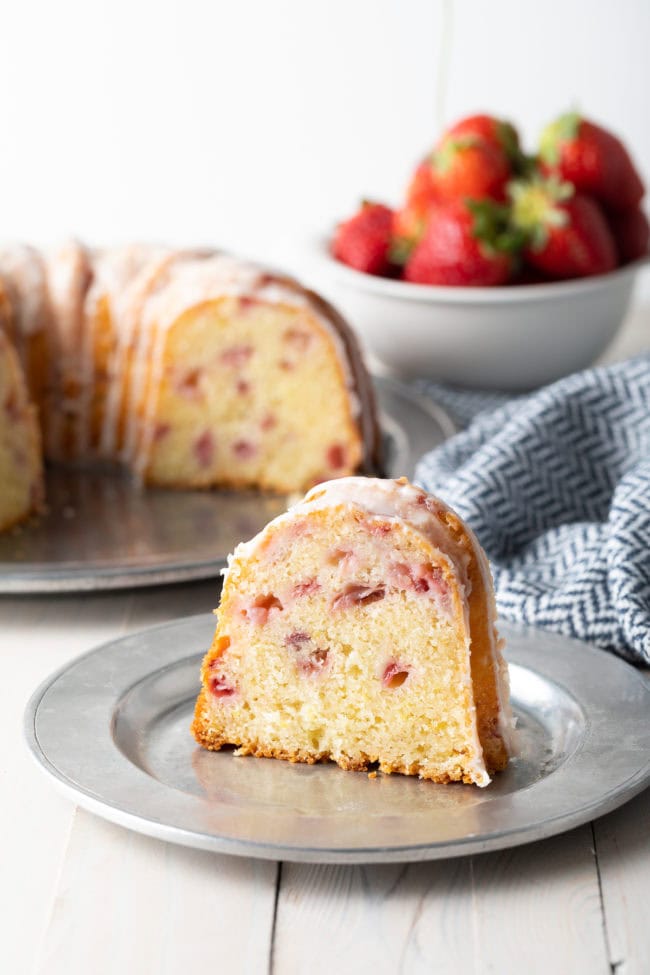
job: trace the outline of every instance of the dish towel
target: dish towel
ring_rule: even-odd
[[[637,664],[650,665],[650,353],[628,361],[573,374],[534,393],[514,398],[463,392],[428,383],[423,388],[469,426],[465,430],[422,458],[416,470],[416,481],[451,505],[474,529],[492,564],[499,612],[505,618],[543,627],[597,644]]]

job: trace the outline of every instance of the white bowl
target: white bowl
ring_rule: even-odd
[[[390,373],[404,377],[423,376],[462,386],[517,391],[532,389],[592,364],[610,343],[626,315],[638,271],[647,263],[647,257],[608,274],[563,282],[483,288],[418,285],[357,272],[330,257],[326,243],[320,242],[317,255],[318,282],[360,336],[367,352]]]

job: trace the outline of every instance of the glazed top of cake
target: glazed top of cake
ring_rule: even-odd
[[[131,287],[145,267],[151,266],[170,254],[168,249],[152,245],[135,244],[104,250],[97,253],[93,261],[93,279],[88,291],[87,299],[90,305],[99,300],[105,295],[112,304],[117,324],[121,326],[128,307]]]
[[[373,516],[399,520],[409,525],[426,538],[429,543],[450,559],[465,595],[469,595],[470,586],[467,571],[471,555],[467,548],[457,543],[440,519],[452,511],[439,499],[432,496],[409,482],[406,478],[392,479],[350,476],[323,482],[310,489],[304,498],[294,504],[285,512],[277,517],[251,540],[238,546],[237,552],[250,553],[257,547],[270,527],[290,520],[293,516],[317,510],[344,505],[351,506]],[[478,543],[470,531],[466,529],[473,548],[480,550]]]
[[[440,519],[451,511],[443,502],[410,483],[406,478],[394,479],[349,477],[322,483],[311,489],[302,501],[293,510],[311,510],[343,504],[352,504],[370,515],[401,520],[407,523],[425,537],[431,544],[449,557],[453,563],[460,581],[466,590],[470,590],[467,575],[470,553],[453,539]]]

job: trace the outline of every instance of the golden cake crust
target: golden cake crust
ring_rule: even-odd
[[[459,763],[455,773],[443,773],[429,771],[417,763],[406,764],[394,762],[380,762],[369,755],[355,758],[344,756],[334,757],[328,752],[314,752],[298,749],[289,750],[271,746],[258,740],[230,741],[224,736],[215,735],[206,722],[204,714],[207,700],[206,692],[202,689],[196,702],[194,718],[190,729],[197,743],[209,751],[219,751],[225,747],[236,747],[235,756],[240,757],[246,756],[282,760],[290,762],[313,765],[334,762],[343,770],[365,772],[376,765],[383,774],[399,774],[414,776],[440,784],[450,784],[455,781],[473,785],[473,778],[464,771],[462,760],[469,758],[467,754],[459,756]],[[501,770],[502,766],[490,768],[490,772]]]

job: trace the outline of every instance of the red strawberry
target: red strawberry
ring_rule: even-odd
[[[513,285],[528,285],[548,283],[551,279],[547,275],[543,274],[540,270],[529,265],[523,260],[515,275],[509,283]]]
[[[438,204],[438,195],[436,187],[434,171],[429,158],[418,164],[407,189],[405,206],[395,211],[393,225],[393,240],[391,248],[391,258],[396,265],[403,265],[416,245],[422,237],[426,229],[431,211]]]
[[[607,214],[607,220],[614,237],[618,251],[619,263],[625,264],[647,255],[650,241],[650,228],[647,215],[639,208]]]
[[[446,130],[445,137],[455,139],[459,139],[469,136],[476,137],[492,144],[497,148],[505,153],[509,160],[513,169],[518,172],[522,169],[525,157],[522,152],[517,131],[510,122],[485,114],[478,114],[464,118]]]
[[[406,198],[407,205],[423,211],[427,210],[438,201],[434,170],[431,164],[431,160],[427,158],[418,165],[407,189]]]
[[[489,201],[454,201],[432,211],[426,233],[414,250],[404,270],[403,278],[408,281],[425,284],[476,286],[498,285],[506,282],[511,274],[514,262],[513,251],[516,245],[507,229],[507,209]]]
[[[510,166],[505,152],[494,144],[476,136],[469,135],[458,138],[443,138],[431,158],[431,162],[437,198],[442,201],[468,198],[478,200],[487,198],[501,201],[505,199],[507,184],[512,175]]]
[[[596,201],[586,196],[574,193],[572,185],[551,178],[546,180],[539,178],[526,183],[516,183],[510,188],[513,202],[512,225],[526,234],[529,241],[524,257],[534,267],[553,278],[564,279],[606,273],[617,265],[614,241],[603,213]]]
[[[393,264],[400,266],[405,264],[413,249],[419,242],[426,231],[433,207],[418,207],[414,204],[407,204],[406,206],[395,211],[393,221],[393,237],[390,250],[390,256]]]
[[[562,116],[546,128],[542,134],[540,146],[540,160],[546,172],[555,172],[563,179],[573,184],[578,192],[591,195],[612,210],[626,209],[636,207],[644,195],[644,185],[624,145],[616,136],[599,126],[586,120],[576,113],[569,113]]]
[[[360,271],[376,275],[389,274],[391,269],[389,255],[392,232],[393,212],[384,205],[364,202],[361,208],[353,217],[339,225],[331,246],[333,256],[342,262]]]

